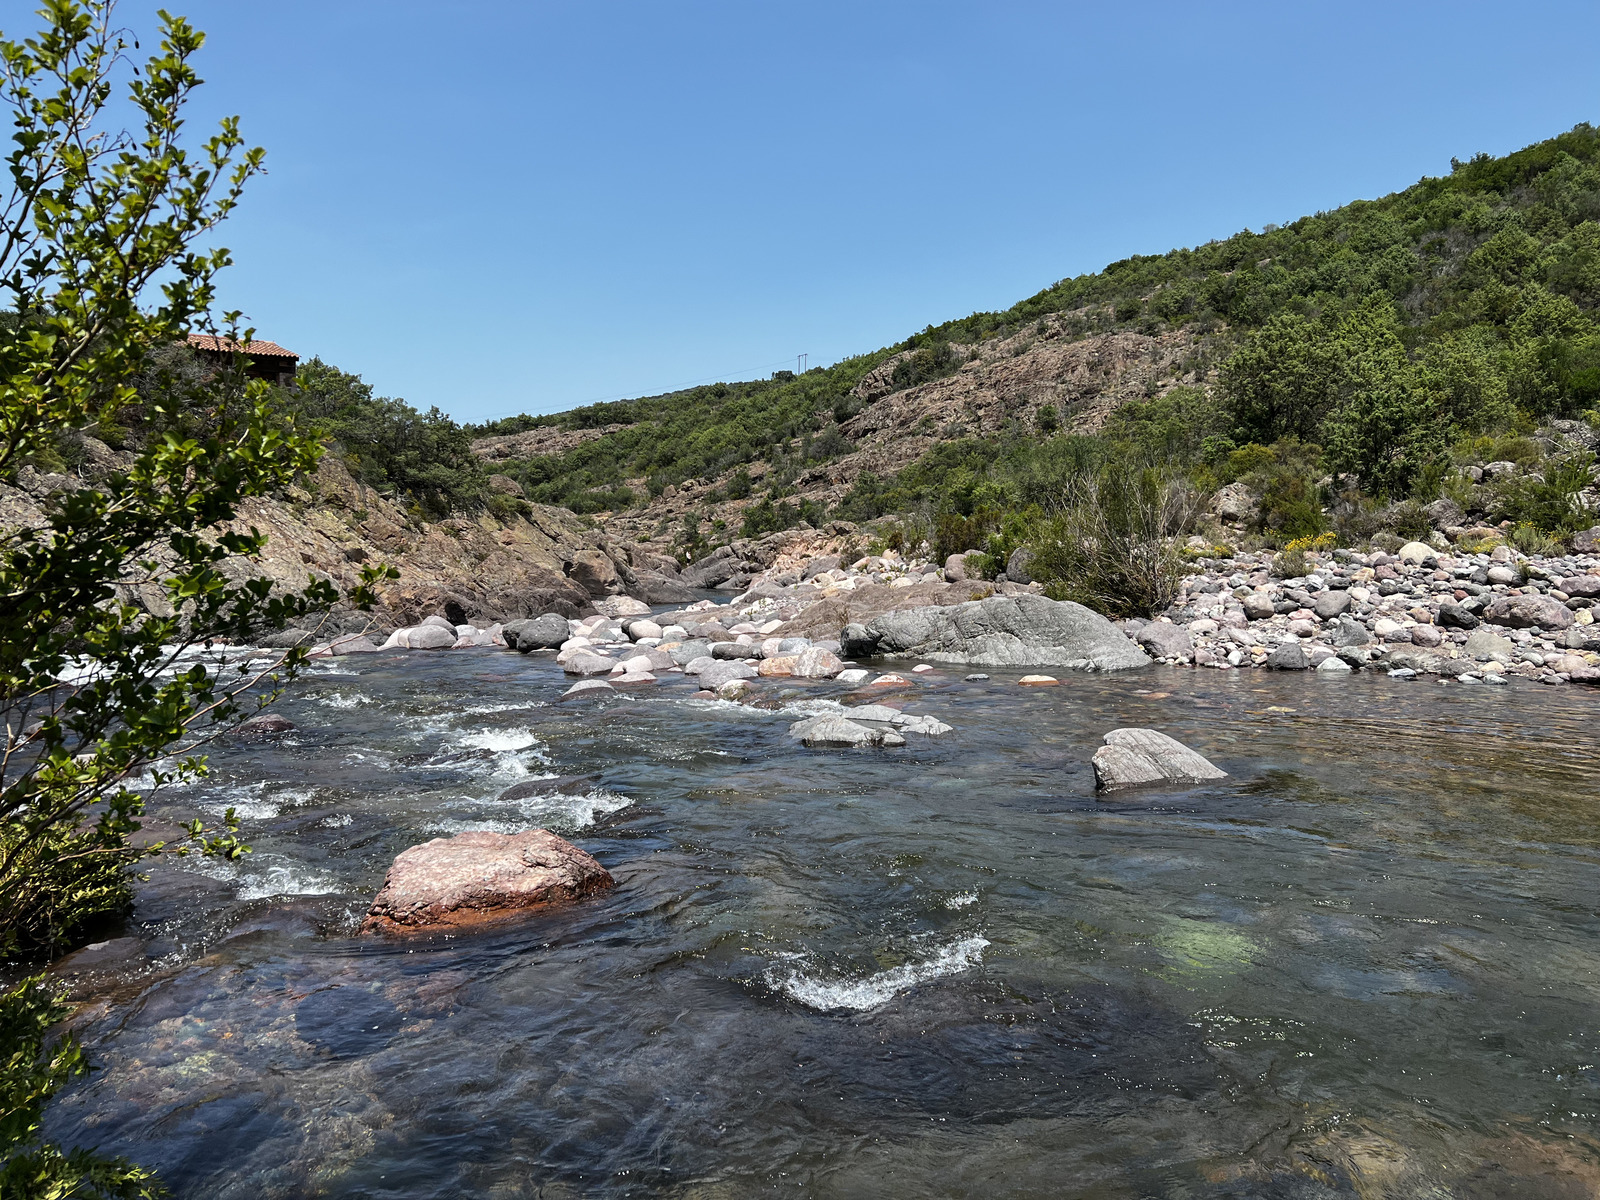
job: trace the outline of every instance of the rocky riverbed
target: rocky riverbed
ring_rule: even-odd
[[[1412,542],[1394,554],[1339,551],[1306,554],[1309,570],[1296,578],[1275,578],[1272,554],[1201,559],[1178,601],[1153,622],[1127,621],[1121,626],[1153,655],[1166,661],[1222,669],[1256,666],[1284,670],[1380,669],[1494,684],[1514,675],[1549,683],[1600,683],[1600,627],[1595,624],[1594,607],[1600,600],[1600,555],[1528,558],[1503,545],[1488,553],[1449,552]]]
[[[1197,558],[1176,602],[1154,619],[1108,622],[1078,605],[1047,600],[1037,582],[968,579],[962,555],[941,566],[889,552],[844,564],[827,554],[736,580],[738,592],[724,600],[704,599],[664,614],[625,594],[595,599],[596,613],[581,619],[556,613],[500,625],[453,624],[439,615],[392,633],[382,649],[437,649],[500,644],[524,651],[554,650],[566,673],[587,680],[573,695],[654,683],[664,671],[698,676],[708,694],[742,698],[761,677],[865,680],[859,660],[917,657],[941,663],[1117,670],[1158,662],[1210,668],[1339,671],[1379,670],[1401,677],[1424,675],[1494,686],[1516,676],[1552,684],[1600,682],[1600,630],[1593,615],[1600,598],[1600,555],[1529,558],[1503,545],[1484,553],[1452,552],[1412,542],[1393,553],[1337,550],[1304,554],[1304,574],[1283,578],[1280,557],[1267,553]],[[380,648],[368,640],[347,637],[321,647],[335,655]],[[1004,575],[1026,578],[1025,564],[1017,562]]]

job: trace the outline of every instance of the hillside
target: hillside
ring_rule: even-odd
[[[1455,466],[1487,454],[1539,462],[1543,452],[1494,447],[1600,406],[1600,133],[1588,124],[1499,159],[1481,155],[1395,194],[1164,255],[1133,257],[1050,287],[1001,313],[980,313],[925,330],[890,348],[810,371],[503,421],[477,429],[473,449],[488,470],[516,478],[531,499],[591,514],[612,533],[669,542],[681,550],[799,523],[904,512],[931,525],[943,511],[972,517],[975,503],[951,491],[950,470],[977,473],[999,512],[1045,499],[1027,480],[1040,456],[1083,457],[1088,434],[1098,455],[1127,452],[1189,470],[1211,490],[1251,472],[1299,471],[1329,509],[1336,490],[1353,491],[1377,505],[1435,498]]]

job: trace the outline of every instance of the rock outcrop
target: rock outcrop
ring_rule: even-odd
[[[1195,783],[1224,778],[1228,775],[1197,752],[1159,731],[1142,728],[1120,728],[1103,735],[1105,744],[1095,752],[1092,762],[1097,788],[1104,791],[1172,783]]]
[[[547,830],[536,829],[517,834],[468,832],[411,847],[397,856],[361,927],[362,933],[403,933],[471,927],[571,901],[613,887],[613,878],[592,856]]]
[[[1081,670],[1121,670],[1147,665],[1151,659],[1107,619],[1078,604],[1028,593],[1012,596],[996,596],[955,606],[908,609],[883,615],[866,624],[848,627],[842,639],[843,652],[850,657],[912,657],[952,663],[1003,666],[1050,666]]]

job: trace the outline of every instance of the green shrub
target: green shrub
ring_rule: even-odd
[[[1486,485],[1492,516],[1497,520],[1509,520],[1548,533],[1569,533],[1592,526],[1600,515],[1583,502],[1582,492],[1590,486],[1590,478],[1595,459],[1592,454],[1578,454],[1547,462],[1540,474],[1502,477]]]
[[[1167,607],[1176,596],[1187,570],[1177,539],[1191,526],[1195,513],[1195,495],[1185,483],[1154,468],[1125,467],[1096,470],[1079,476],[1064,490],[1029,542],[1034,554],[1029,570],[1052,598],[1075,601],[1111,617],[1151,616]]]

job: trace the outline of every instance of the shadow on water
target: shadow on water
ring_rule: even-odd
[[[956,727],[892,753],[806,752],[784,736],[792,720],[858,698],[832,685],[772,687],[767,709],[691,700],[687,681],[582,708],[557,702],[565,682],[546,657],[469,651],[324,664],[284,702],[298,729],[279,743],[222,747],[211,780],[156,801],[164,820],[238,807],[256,852],[239,865],[159,864],[143,888],[115,970],[83,973],[80,1027],[99,1070],[50,1109],[51,1133],[156,1166],[180,1197],[742,1195],[773,1189],[822,1196],[1577,1196],[1597,1191],[1600,754],[1592,734],[1598,697],[1570,691],[1156,670],[1028,692],[1003,673],[980,685],[943,669],[894,699]],[[394,853],[429,836],[536,825],[552,827],[598,855],[619,887],[576,907],[470,936],[387,942],[353,934]],[[1232,774],[1214,786],[1096,801],[1087,761],[1105,730],[1149,724],[1197,746]]]

